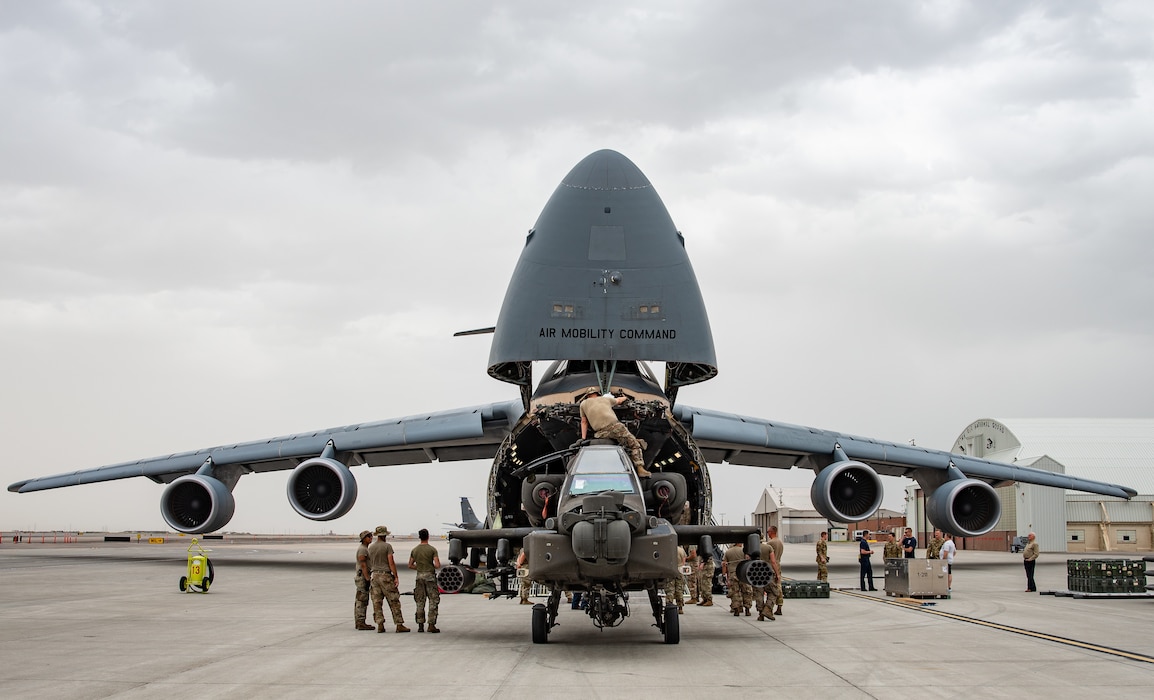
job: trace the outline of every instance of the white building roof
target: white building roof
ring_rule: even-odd
[[[1118,484],[1136,489],[1139,494],[1154,494],[1154,419],[981,419],[971,423],[957,438],[952,451],[992,460],[1022,463],[1047,455],[1063,465],[1067,475]]]
[[[775,487],[771,485],[764,489],[755,509],[754,514],[776,512],[779,508],[797,511],[806,511],[816,513],[811,502],[809,487]]]

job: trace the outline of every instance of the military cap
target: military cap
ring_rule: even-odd
[[[375,528],[374,533],[377,536],[386,536],[390,534],[390,533],[386,526],[381,525]]]
[[[368,530],[365,530],[360,533],[358,540],[362,540],[367,536],[372,536],[372,532]]]

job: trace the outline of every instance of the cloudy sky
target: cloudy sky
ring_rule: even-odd
[[[944,449],[978,417],[1154,417],[1154,255],[1154,9],[1146,2],[582,2],[582,3],[11,2],[0,5],[0,441],[0,483],[178,451],[513,398],[514,390],[486,376],[489,336],[451,338],[454,331],[492,325],[525,235],[560,179],[584,156],[603,147],[621,151],[647,173],[683,234],[711,315],[721,373],[678,397],[684,403]],[[458,495],[483,503],[488,463],[357,469],[361,498],[349,515],[327,524],[303,520],[286,503],[284,474],[245,477],[238,485],[232,531],[351,532],[382,522],[401,532],[456,519]],[[25,495],[0,492],[0,528],[161,529],[160,486],[136,479]],[[715,465],[715,511],[731,523],[749,515],[763,486],[807,484],[805,474]],[[901,481],[890,482],[885,505],[901,508]]]

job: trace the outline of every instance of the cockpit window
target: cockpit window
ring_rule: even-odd
[[[569,495],[584,495],[612,490],[628,494],[635,493],[633,480],[629,474],[621,473],[613,473],[609,474],[575,474],[572,478],[569,490]]]
[[[568,489],[569,495],[583,495],[612,490],[629,494],[636,493],[632,471],[632,465],[620,448],[608,446],[592,446],[584,449],[576,456],[570,470],[571,475]]]
[[[582,450],[575,458],[575,463],[572,468],[572,473],[579,474],[625,472],[631,469],[631,464],[626,461],[622,450],[614,447],[595,447]]]

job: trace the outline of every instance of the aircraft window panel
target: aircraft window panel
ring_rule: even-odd
[[[582,307],[572,302],[567,302],[555,301],[550,304],[549,309],[550,316],[554,318],[568,318],[573,319],[582,317]]]
[[[588,449],[576,456],[576,463],[573,468],[573,473],[580,474],[625,472],[632,467],[626,464],[622,456],[622,452],[616,449],[604,449],[592,450]]]
[[[630,494],[635,493],[632,479],[628,474],[620,473],[612,474],[599,474],[577,475],[573,477],[569,490],[569,495],[583,495],[608,491],[615,491]]]

